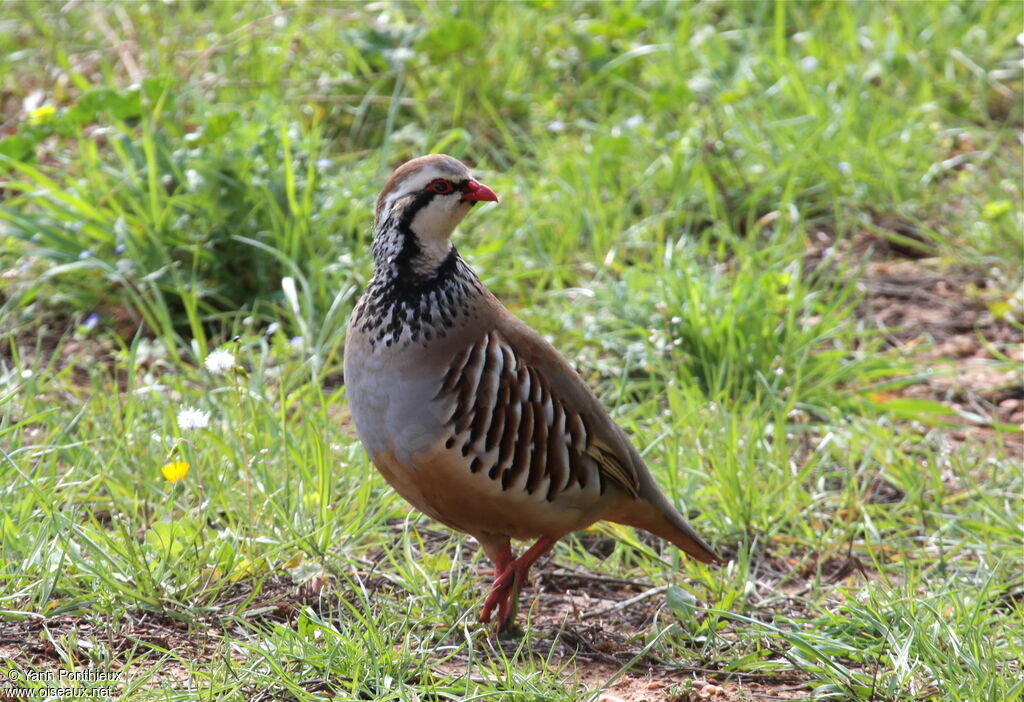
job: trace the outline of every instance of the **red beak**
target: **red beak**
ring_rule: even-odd
[[[498,197],[490,188],[474,180],[469,180],[464,187],[465,191],[461,199],[464,202],[472,202],[489,201],[498,202]]]

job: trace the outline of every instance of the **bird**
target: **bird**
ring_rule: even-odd
[[[475,178],[465,163],[442,153],[415,158],[399,166],[385,183],[376,201],[372,250],[375,269],[348,321],[344,355],[344,380],[349,408],[357,433],[373,464],[397,493],[418,510],[441,523],[474,537],[494,566],[494,578],[479,618],[501,633],[514,625],[520,592],[531,566],[563,537],[603,520],[640,528],[666,540],[700,562],[717,564],[722,560],[662,493],[635,447],[569,362],[540,334],[515,316],[486,288],[452,243],[451,233],[477,203],[499,202],[496,192]],[[534,540],[525,552],[514,559],[511,540]]]

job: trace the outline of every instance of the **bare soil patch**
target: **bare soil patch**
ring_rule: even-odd
[[[949,433],[955,441],[973,440],[979,443],[1002,440],[1020,454],[1024,452],[1024,336],[1006,316],[996,316],[992,310],[998,302],[988,280],[976,272],[953,269],[936,276],[917,260],[871,262],[862,281],[868,294],[863,309],[867,317],[885,331],[890,345],[911,356],[926,374],[920,381],[910,384],[898,391],[898,396],[933,400],[947,406],[956,413],[953,421],[964,426]]]
[[[997,441],[1024,457],[1024,330],[1024,300],[1012,300],[1024,294],[1024,267],[999,272],[949,264],[931,256],[935,253],[908,222],[882,216],[878,223],[896,236],[893,240],[864,230],[850,240],[837,241],[829,234],[821,231],[809,239],[808,263],[815,267],[828,258],[866,261],[859,283],[864,296],[856,316],[869,328],[884,334],[887,348],[908,360],[917,373],[915,380],[882,395],[881,400],[899,397],[927,399],[944,405],[954,412],[948,423],[959,426],[948,433],[955,442],[972,441],[980,446]],[[998,280],[999,276],[1017,276],[1011,280]]]

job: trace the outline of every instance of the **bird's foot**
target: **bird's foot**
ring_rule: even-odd
[[[480,621],[488,624],[491,620],[492,614],[496,613],[495,622],[495,633],[501,633],[508,629],[516,617],[520,584],[525,581],[529,565],[524,566],[514,561],[505,568],[496,578],[489,594],[485,601],[480,616]]]
[[[537,559],[549,551],[555,543],[555,539],[543,536],[528,551],[518,558],[507,563],[499,572],[495,580],[490,593],[486,599],[479,619],[484,623],[490,622],[492,614],[497,611],[495,627],[496,634],[508,630],[514,621],[517,611],[519,590],[526,581],[528,571]]]

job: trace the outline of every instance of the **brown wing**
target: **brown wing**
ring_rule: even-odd
[[[639,476],[620,460],[615,451],[593,426],[593,420],[570,406],[546,374],[526,361],[514,346],[498,330],[492,330],[475,344],[463,350],[450,365],[436,399],[448,399],[450,408],[447,424],[450,433],[445,447],[459,449],[468,460],[471,473],[483,473],[501,484],[503,490],[518,489],[531,494],[542,494],[549,502],[568,489],[585,489],[594,485],[603,495],[610,481],[635,497],[639,488]]]

